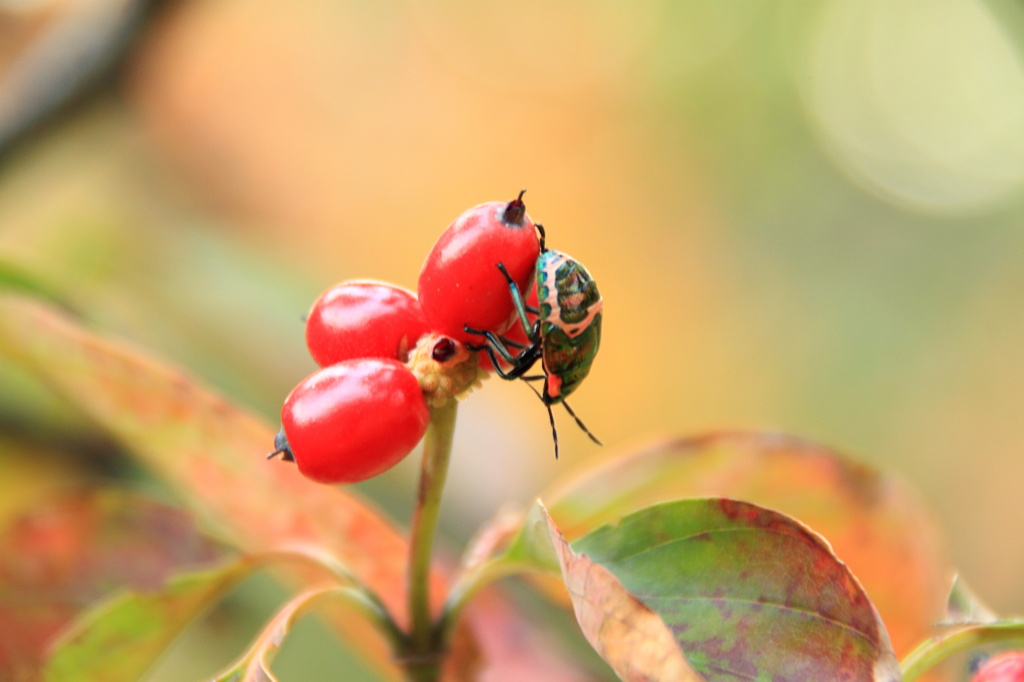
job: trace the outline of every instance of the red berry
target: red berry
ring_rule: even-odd
[[[1002,653],[992,658],[988,659],[971,679],[971,682],[1024,682],[1024,652],[1016,651]]]
[[[414,448],[425,432],[429,419],[429,412],[417,379],[407,367],[392,359],[361,358],[341,362],[315,372],[300,383],[286,399],[282,411],[283,439],[275,444],[285,459],[293,459],[303,475],[323,483],[351,483],[371,478],[394,466]]]
[[[338,284],[324,292],[312,306],[306,322],[306,342],[313,359],[322,367],[355,358],[371,357],[404,360],[407,352],[428,329],[422,310],[414,294],[405,289],[391,284],[367,280],[357,280]]]
[[[462,342],[480,343],[480,336],[465,333],[464,326],[503,334],[513,324],[515,313],[507,281],[496,266],[501,262],[522,291],[528,291],[532,286],[540,245],[535,225],[526,213],[521,195],[511,202],[492,202],[481,204],[464,212],[441,235],[423,264],[419,278],[418,293],[424,314],[432,330]]]

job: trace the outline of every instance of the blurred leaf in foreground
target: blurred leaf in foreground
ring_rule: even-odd
[[[53,644],[53,653],[44,670],[46,682],[105,682],[111,680],[130,680],[140,678],[189,623],[211,606],[213,602],[246,577],[260,564],[254,559],[245,559],[216,568],[174,575],[163,585],[148,591],[126,589],[118,592],[85,614]]]
[[[1024,619],[1009,619],[991,622],[956,626],[950,628],[945,632],[923,642],[902,661],[903,678],[904,682],[914,682],[931,670],[937,665],[954,655],[987,645],[1014,646],[1018,648],[1024,646]]]
[[[163,479],[227,541],[252,555],[305,543],[332,553],[363,581],[378,592],[398,619],[404,616],[404,571],[407,544],[393,524],[367,502],[339,488],[311,484],[292,467],[263,459],[273,442],[274,431],[199,385],[181,371],[162,364],[127,345],[95,336],[61,313],[35,301],[11,294],[0,296],[0,353],[5,351],[77,405],[128,447],[150,470]],[[361,623],[343,619],[330,621],[381,671],[393,669],[384,643]]]
[[[207,565],[224,555],[222,549],[197,531],[191,518],[182,511],[137,495],[110,490],[67,494],[16,519],[0,537],[0,671],[5,671],[4,679],[31,679],[36,673],[52,638],[82,609],[113,588],[123,586],[145,589],[159,585],[170,572],[185,566]]]
[[[943,624],[971,624],[993,623],[999,619],[995,612],[985,604],[981,600],[958,574],[954,580],[947,599],[946,618]]]

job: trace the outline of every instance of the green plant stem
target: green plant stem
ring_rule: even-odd
[[[433,543],[452,446],[457,408],[456,400],[449,400],[444,406],[431,408],[431,420],[425,435],[420,478],[412,523],[407,581],[410,626],[409,630],[410,648],[410,660],[418,659],[420,663],[406,665],[411,678],[418,680],[435,680],[440,668],[438,652],[434,651],[433,622],[430,595],[430,574]],[[433,666],[422,662],[434,660]]]
[[[982,645],[1012,641],[1020,642],[1024,641],[1024,621],[1017,620],[966,626],[946,635],[928,640],[904,658],[901,664],[903,680],[909,682],[916,680],[929,670],[950,656]]]

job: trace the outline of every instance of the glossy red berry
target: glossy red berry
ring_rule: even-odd
[[[510,202],[492,202],[481,204],[464,212],[443,232],[423,264],[418,283],[418,295],[425,317],[432,330],[462,342],[479,342],[479,336],[465,333],[464,326],[502,333],[511,327],[516,316],[507,282],[497,266],[501,262],[523,292],[532,288],[536,262],[540,252],[539,238],[533,222],[526,213],[521,192],[519,197]]]
[[[407,367],[393,359],[361,358],[341,362],[315,372],[300,383],[285,400],[281,417],[283,435],[274,445],[286,460],[294,460],[302,474],[321,483],[352,483],[376,476],[398,463],[414,448],[425,432],[429,419],[429,411],[417,379]]]
[[[367,280],[355,280],[338,284],[324,292],[311,307],[306,324],[306,343],[313,358],[322,368],[349,359],[371,357],[404,360],[407,352],[429,329],[418,300],[412,292],[391,284]]]
[[[1024,652],[1018,651],[1011,651],[999,654],[987,660],[972,678],[970,682],[1024,682]]]

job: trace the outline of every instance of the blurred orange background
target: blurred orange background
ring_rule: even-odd
[[[1024,422],[1019,414],[1024,391],[1024,9],[1009,2],[960,0],[756,2],[752,0],[624,3],[609,1],[505,2],[167,2],[132,47],[113,85],[0,155],[0,257],[50,284],[99,329],[114,331],[171,358],[274,423],[283,396],[314,367],[304,348],[302,316],[320,291],[345,278],[372,277],[414,288],[420,265],[435,238],[462,210],[481,201],[511,199],[523,187],[529,213],[547,228],[550,245],[583,261],[599,282],[606,306],[602,350],[572,406],[607,445],[600,450],[558,413],[562,460],[554,462],[545,411],[526,387],[492,379],[462,407],[444,517],[452,548],[504,500],[526,501],[555,476],[657,435],[752,426],[801,434],[911,480],[937,512],[962,575],[998,612],[1023,612]],[[0,368],[0,503],[5,513],[84,471],[72,446],[90,442],[91,427],[8,365]],[[13,117],[26,60],[49,33],[127,3],[110,0],[0,3],[0,122]],[[363,488],[404,517],[413,493],[414,456]]]

